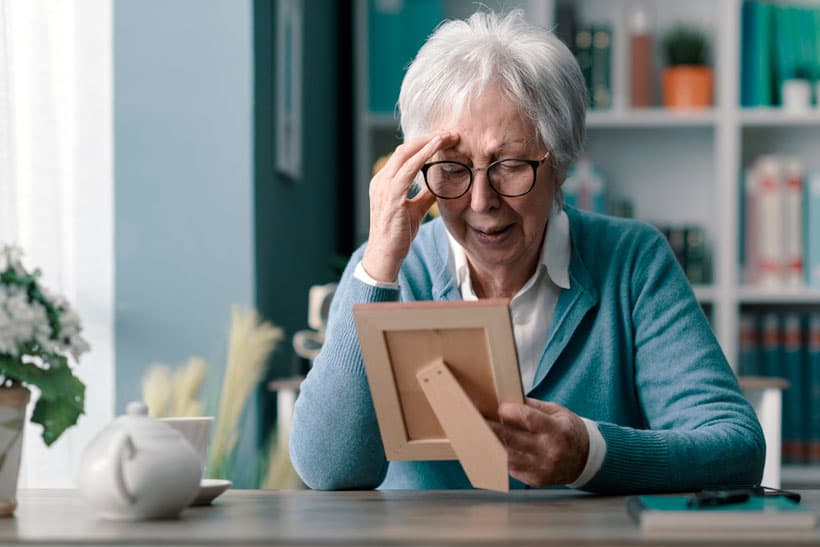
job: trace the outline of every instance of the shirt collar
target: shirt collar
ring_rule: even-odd
[[[554,205],[551,211],[541,252],[539,263],[539,269],[543,267],[554,284],[561,288],[570,289],[569,269],[571,254],[571,249],[568,217],[564,210]],[[471,286],[469,268],[464,250],[448,231],[449,249],[448,265],[456,280],[458,286],[463,287],[465,283]]]

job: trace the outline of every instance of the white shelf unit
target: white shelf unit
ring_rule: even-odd
[[[714,109],[708,109],[690,112],[672,112],[663,108],[652,108],[630,109],[625,108],[616,110],[600,111],[590,110],[587,115],[587,130],[593,130],[603,128],[669,128],[696,127],[713,128],[717,122],[717,115]]]
[[[577,0],[578,20],[587,23],[606,23],[612,26],[612,110],[588,112],[586,152],[603,168],[611,194],[632,199],[635,216],[651,222],[703,225],[711,261],[711,284],[694,287],[696,296],[708,313],[717,337],[732,366],[737,370],[739,318],[743,306],[820,306],[820,290],[764,290],[743,285],[739,261],[740,175],[744,167],[760,154],[774,152],[800,155],[811,170],[820,170],[820,110],[794,115],[776,108],[742,109],[739,105],[741,0],[687,0],[643,0],[650,11],[655,43],[655,74],[661,73],[660,41],[663,32],[680,20],[696,24],[708,34],[715,77],[714,107],[681,113],[660,108],[633,109],[628,107],[628,15],[638,0]],[[367,0],[357,0],[356,36],[358,125],[356,129],[357,237],[363,241],[367,235],[369,205],[367,189],[373,163],[378,156],[390,152],[401,140],[394,115],[367,113]],[[551,27],[552,2],[504,2],[508,9],[511,4],[524,7],[533,19]],[[788,477],[790,486],[820,472],[817,466],[791,466]],[[472,2],[451,0],[455,14],[466,15],[476,6]],[[779,483],[779,458],[774,476]]]
[[[794,465],[788,464],[783,466],[782,475],[782,487],[788,489],[804,489],[809,488],[816,489],[820,489],[820,466],[804,465]]]

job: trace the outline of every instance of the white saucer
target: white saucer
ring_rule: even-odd
[[[232,486],[232,482],[228,480],[218,479],[202,479],[199,492],[194,500],[191,504],[193,506],[208,505],[216,498]]]

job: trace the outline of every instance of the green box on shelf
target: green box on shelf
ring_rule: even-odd
[[[368,20],[369,28],[369,111],[376,113],[393,112],[397,102],[401,83],[407,68],[420,47],[443,18],[443,9],[441,0],[369,0]]]

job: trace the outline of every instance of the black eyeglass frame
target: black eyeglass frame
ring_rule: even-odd
[[[535,185],[537,178],[537,170],[547,159],[550,155],[549,151],[539,160],[534,160],[519,158],[503,158],[495,161],[484,167],[471,167],[463,163],[453,160],[444,160],[425,163],[421,169],[427,189],[438,199],[458,199],[462,197],[471,189],[475,176],[475,172],[486,171],[489,185],[495,193],[503,197],[521,197],[531,192]],[[524,192],[516,194],[508,194],[500,192],[495,186],[489,174],[491,168],[503,162],[511,160],[524,162],[530,165],[533,173],[532,182],[529,188]],[[456,164],[466,169],[470,177],[469,182],[463,192],[457,196],[447,197],[441,196],[435,193],[430,186],[427,179],[427,172],[431,167],[441,164]]]

